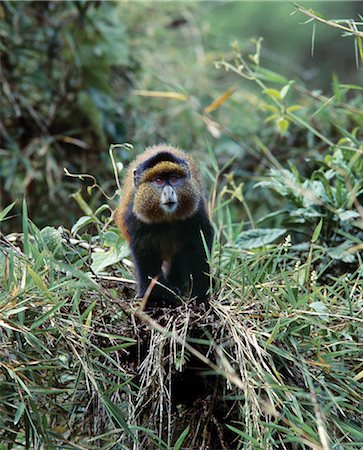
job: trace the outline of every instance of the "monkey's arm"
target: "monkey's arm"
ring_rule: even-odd
[[[170,271],[168,279],[171,285],[179,287],[183,291],[187,290],[191,297],[196,297],[200,300],[208,298],[207,293],[210,282],[209,274],[210,270],[207,258],[206,249],[204,243],[205,242],[208,252],[211,251],[213,240],[213,229],[203,208],[200,213],[188,220],[183,224],[181,238],[183,245],[181,250],[172,260]]]
[[[164,278],[161,268],[162,264],[162,260],[159,253],[155,252],[154,249],[143,246],[138,246],[131,248],[136,271],[137,281],[137,297],[142,298],[145,294],[146,290],[154,277],[158,276],[157,282],[161,284],[155,284],[149,296],[149,300],[156,300],[158,304],[162,304],[165,301],[173,305],[176,301],[175,294],[179,294],[179,290],[177,286],[172,284]]]
[[[131,250],[135,267],[137,279],[137,297],[143,297],[151,281],[151,279],[160,274],[161,259],[152,251],[152,249],[144,245],[139,245],[138,243],[130,244]]]

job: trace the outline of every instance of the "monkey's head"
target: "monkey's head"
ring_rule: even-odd
[[[152,223],[169,222],[186,219],[192,216],[198,208],[201,197],[201,191],[198,179],[195,178],[187,160],[176,156],[175,151],[171,152],[167,151],[160,151],[148,159],[142,162],[136,166],[133,171],[134,179],[134,196],[133,211],[140,220],[146,223]]]

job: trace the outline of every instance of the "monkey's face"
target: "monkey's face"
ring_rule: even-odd
[[[153,223],[170,222],[185,219],[192,216],[196,211],[198,207],[201,195],[195,180],[193,180],[187,166],[168,161],[163,161],[151,168],[147,169],[140,175],[138,184],[135,188],[134,206],[133,210],[139,219],[146,223]]]

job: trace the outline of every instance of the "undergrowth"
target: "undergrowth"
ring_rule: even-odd
[[[258,228],[246,230],[230,221],[229,203],[234,196],[225,189],[214,200],[216,240],[211,262],[214,284],[210,306],[196,306],[191,299],[177,309],[157,308],[141,312],[134,298],[134,280],[126,246],[111,222],[107,207],[80,219],[71,232],[49,227],[39,230],[28,218],[25,200],[23,204],[23,229],[21,234],[1,235],[2,288],[0,294],[1,344],[1,448],[143,448],[269,448],[358,449],[363,445],[361,407],[362,393],[362,236],[350,230],[345,232],[348,243],[340,253],[329,253],[326,227],[335,225],[318,216],[307,240],[295,243],[287,228],[274,229]],[[306,184],[295,172],[296,192]],[[359,221],[351,208],[350,218],[358,227]],[[282,180],[272,175],[269,187]],[[10,213],[10,207],[2,212],[1,219]],[[215,160],[210,171],[219,170]],[[337,268],[331,264],[337,260],[342,264]]]

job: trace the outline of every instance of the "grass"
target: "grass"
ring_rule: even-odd
[[[216,208],[219,212],[215,249],[211,262],[216,286],[208,309],[188,302],[173,310],[159,309],[139,312],[133,296],[133,279],[120,242],[115,243],[121,262],[107,266],[97,275],[92,268],[92,261],[114,230],[110,225],[98,228],[99,234],[74,238],[65,231],[40,230],[28,220],[25,202],[23,206],[23,234],[1,236],[0,346],[1,448],[140,448],[266,448],[359,449],[363,444],[361,406],[362,396],[362,262],[358,252],[356,269],[331,275],[329,282],[321,283],[321,268],[326,266],[326,255],[315,242],[321,230],[317,229],[308,247],[303,251],[287,237],[279,244],[271,243],[253,250],[241,250],[235,243],[240,230],[228,221],[228,205],[223,208],[218,197]]]

